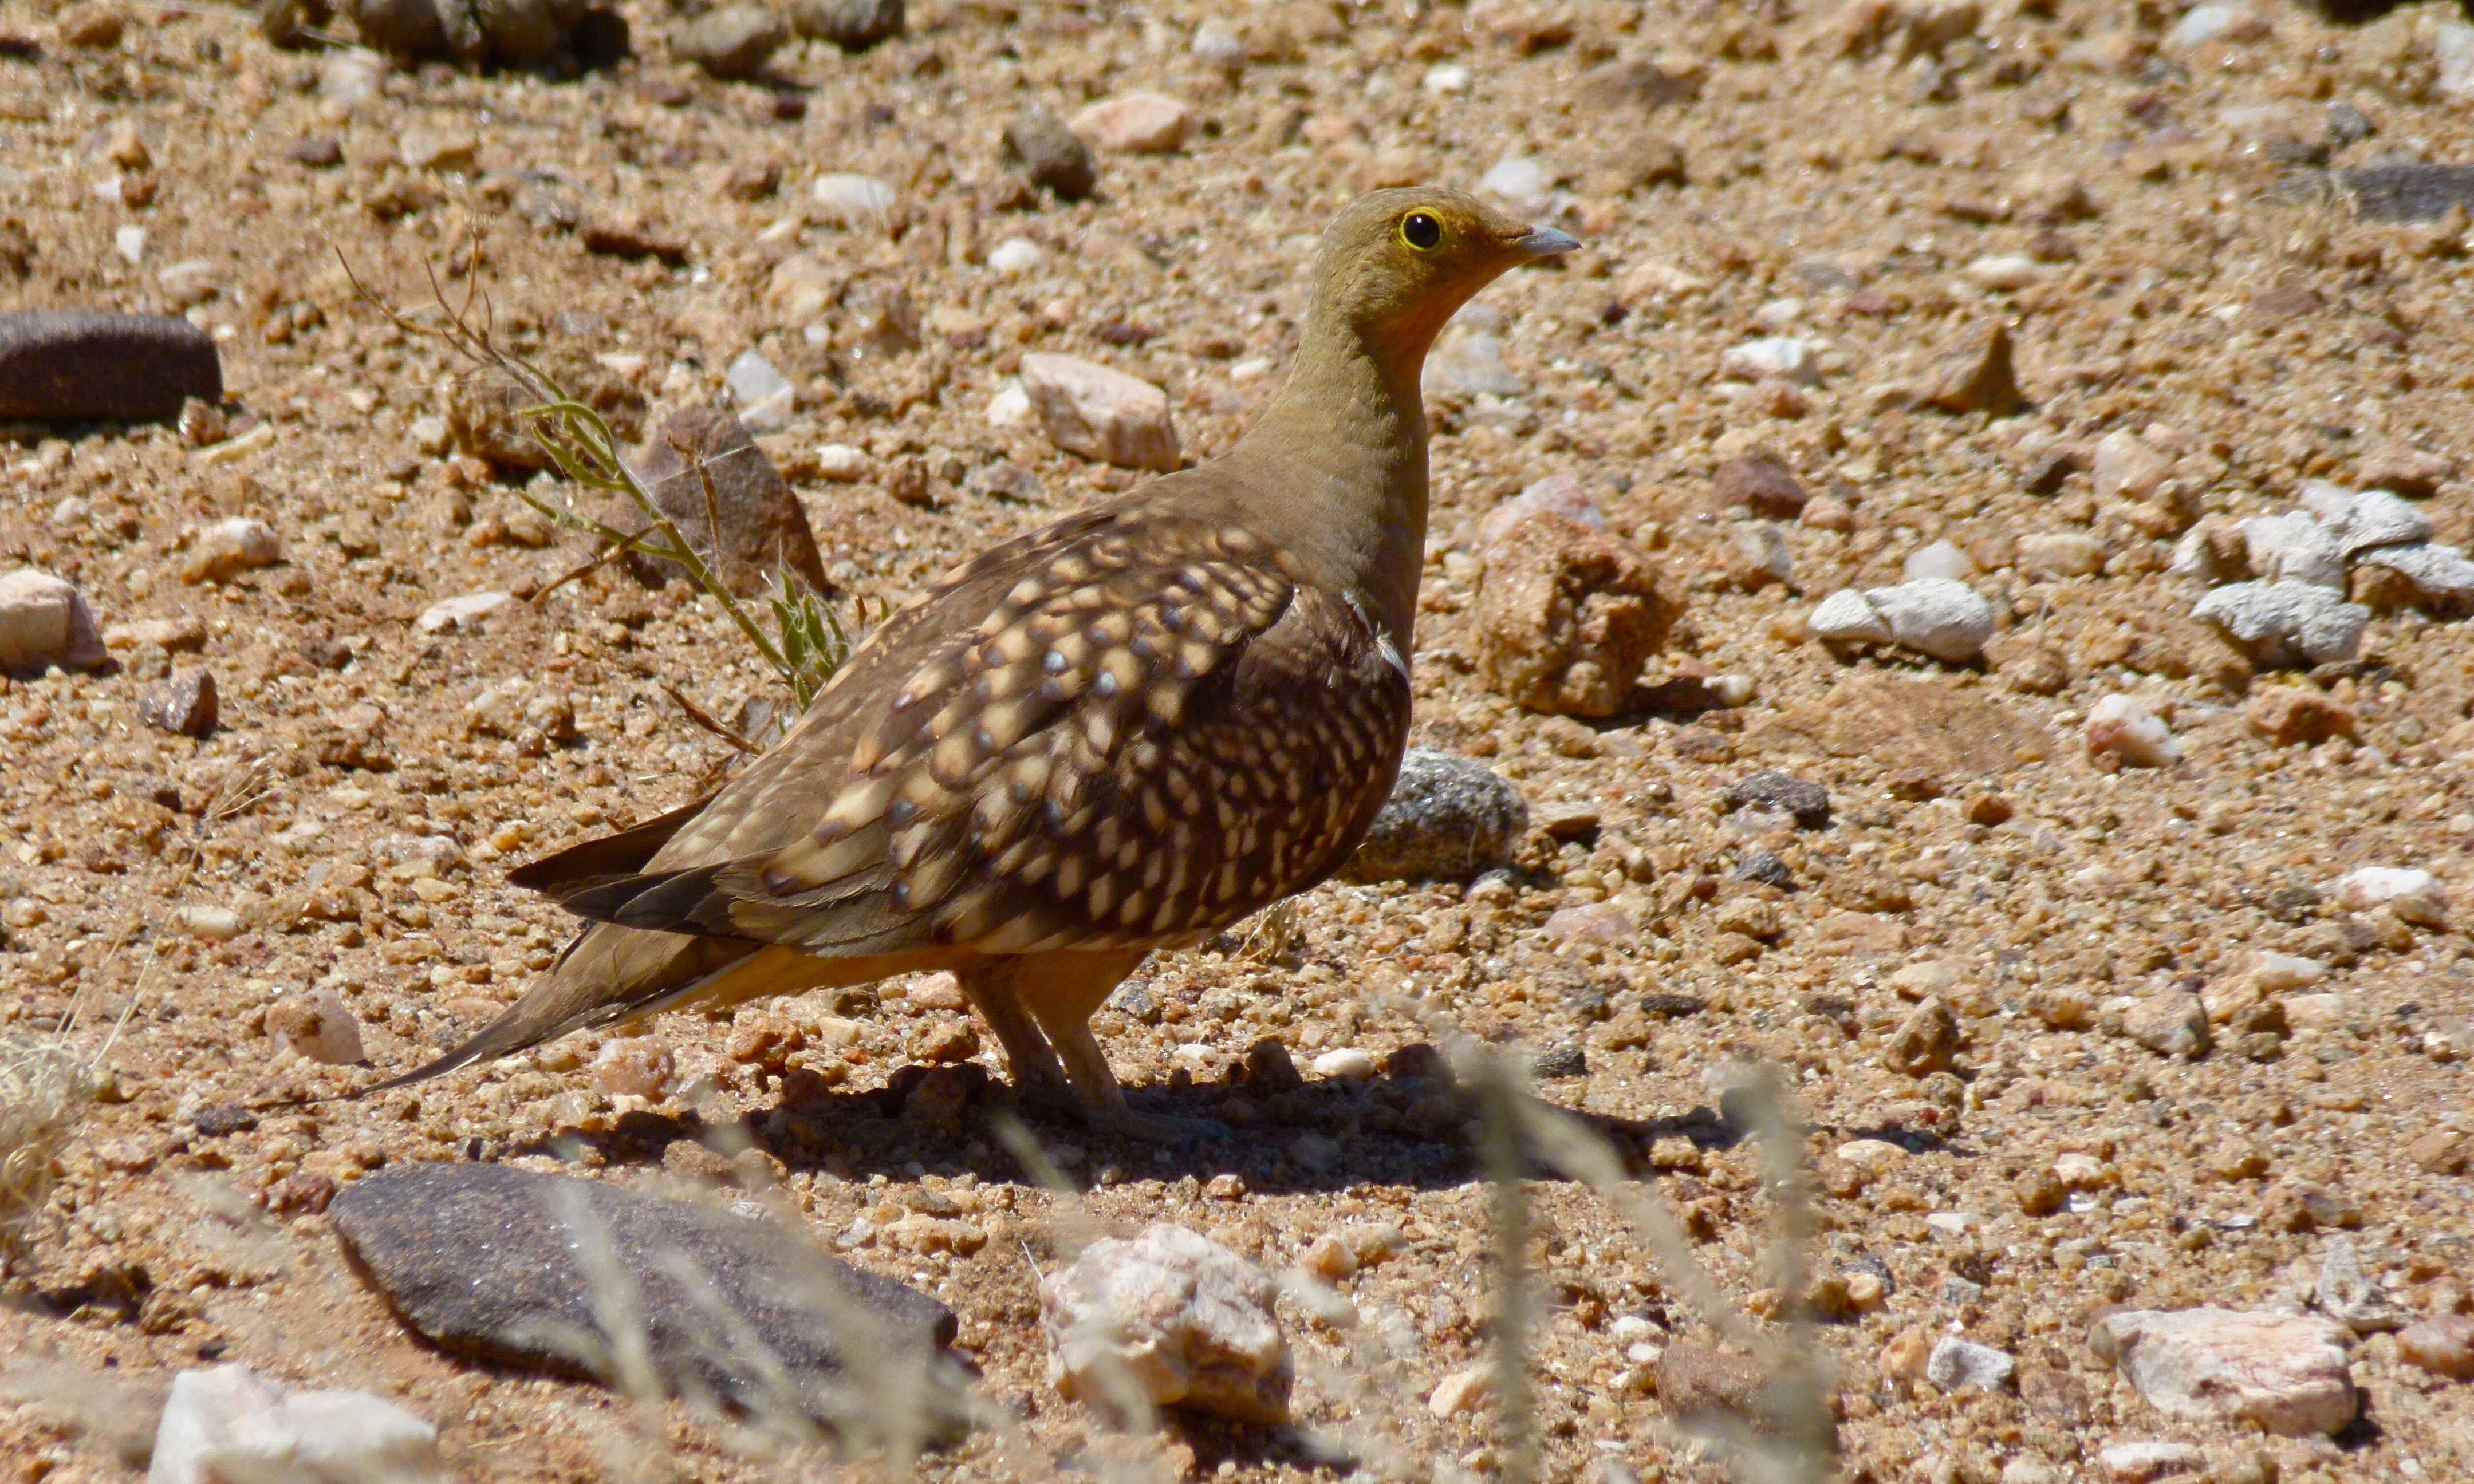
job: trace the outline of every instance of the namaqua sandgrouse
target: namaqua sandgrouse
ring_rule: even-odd
[[[1404,751],[1412,697],[1408,665],[1429,504],[1420,367],[1437,333],[1467,299],[1509,268],[1576,247],[1564,232],[1533,228],[1458,191],[1395,188],[1352,202],[1323,234],[1307,322],[1286,387],[1227,453],[1004,543],[945,576],[862,643],[783,742],[704,801],[521,868],[509,878],[593,921],[542,981],[468,1042],[399,1082],[414,1082],[579,1029],[680,1007],[713,1007],[922,970],[950,970],[1002,1042],[1020,1091],[1125,1132],[1162,1136],[1176,1124],[1131,1112],[1086,1021],[1149,952],[1193,944],[1324,879],[1345,862],[1387,799]]]

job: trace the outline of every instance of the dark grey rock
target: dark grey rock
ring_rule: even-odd
[[[557,62],[577,53],[575,32],[587,13],[587,0],[345,0],[363,43],[401,60],[449,60],[472,66],[539,67]]]
[[[1344,874],[1360,881],[1429,878],[1466,880],[1510,861],[1528,826],[1528,806],[1517,789],[1474,759],[1438,751],[1414,749],[1406,753],[1397,784]]]
[[[327,1210],[353,1264],[405,1324],[444,1351],[490,1362],[617,1381],[616,1314],[634,1314],[645,1362],[660,1381],[680,1394],[712,1396],[761,1411],[789,1409],[853,1433],[867,1429],[861,1400],[838,1383],[846,1355],[876,1373],[906,1363],[923,1367],[940,1437],[958,1431],[950,1363],[940,1354],[957,1332],[954,1313],[929,1296],[825,1256],[782,1224],[589,1181],[494,1164],[435,1162],[388,1167],[337,1193]]]
[[[807,516],[790,488],[736,417],[716,409],[695,408],[676,413],[652,434],[635,457],[635,469],[656,503],[736,593],[763,591],[778,572],[786,570],[820,593],[829,587]],[[659,584],[679,573],[675,564],[631,555],[630,565],[643,581]],[[633,533],[645,524],[633,503],[614,502],[607,523]],[[718,541],[712,515],[719,516]]]
[[[2380,132],[2377,123],[2353,104],[2340,101],[2329,105],[2326,111],[2327,142],[2332,149],[2341,149],[2376,135]]]
[[[1541,1049],[1533,1062],[1531,1069],[1534,1076],[1542,1080],[1563,1079],[1586,1075],[1588,1069],[1585,1048],[1578,1041],[1565,1041]]]
[[[749,79],[761,73],[778,49],[789,39],[788,26],[770,7],[748,0],[703,12],[675,24],[668,35],[672,57],[691,62],[716,78],[734,81]]]
[[[1781,856],[1772,851],[1758,851],[1745,858],[1737,867],[1734,875],[1737,880],[1773,886],[1783,890],[1793,891],[1797,883],[1792,870]]]
[[[906,25],[906,0],[792,0],[791,22],[801,36],[828,41],[847,51],[861,51],[904,33]]]
[[[1016,116],[1007,127],[1004,135],[1007,156],[1019,162],[1031,183],[1049,190],[1061,199],[1070,201],[1087,198],[1096,189],[1098,175],[1096,160],[1088,147],[1056,114],[1043,108],[1034,107]]]
[[[2453,205],[2474,210],[2474,165],[2408,163],[2339,171],[2337,177],[2343,189],[2353,197],[2360,215],[2370,221],[2433,222],[2443,216]]]
[[[1763,771],[1728,785],[1721,797],[1728,809],[1759,808],[1774,810],[1792,816],[1799,827],[1810,829],[1826,826],[1831,820],[1831,805],[1828,792],[1822,785],[1777,771]]]
[[[211,336],[180,317],[75,310],[36,309],[0,312],[0,419],[144,422],[175,419],[189,396],[212,404],[224,395],[219,355]]]
[[[201,667],[179,670],[142,699],[139,715],[144,722],[164,731],[201,739],[216,729],[219,716],[217,686],[211,672]]]

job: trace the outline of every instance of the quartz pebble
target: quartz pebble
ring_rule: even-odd
[[[1265,1273],[1231,1251],[1186,1228],[1156,1222],[1132,1239],[1104,1238],[1089,1244],[1071,1265],[1054,1270],[1040,1282],[1042,1319],[1054,1345],[1050,1375],[1062,1395],[1104,1408],[1128,1383],[1152,1405],[1186,1408],[1263,1426],[1286,1424],[1295,1365],[1273,1310],[1275,1286]]]
[[[91,610],[77,586],[54,574],[35,568],[21,568],[0,576],[0,671],[38,671],[53,665],[86,669],[102,663],[109,656]]]
[[[2205,1455],[2196,1446],[2173,1442],[2136,1440],[2106,1445],[2098,1455],[2110,1484],[2146,1484],[2176,1474],[2195,1472],[2204,1467]]]
[[[431,605],[419,615],[413,626],[422,634],[437,634],[477,628],[483,619],[513,602],[512,596],[504,592],[485,591],[449,598]]]
[[[245,517],[232,517],[192,532],[179,573],[188,583],[222,583],[242,572],[273,564],[282,560],[282,545],[274,531],[262,521]]]
[[[365,1053],[357,1019],[337,994],[330,991],[318,991],[279,1000],[266,1011],[266,1033],[304,1059],[325,1065],[350,1065],[363,1061]]]
[[[592,1064],[594,1085],[597,1090],[613,1096],[629,1095],[657,1100],[667,1094],[675,1075],[675,1062],[668,1044],[657,1037],[642,1036],[615,1040],[604,1045]]]
[[[2352,871],[2333,883],[2332,894],[2341,909],[2360,912],[2385,907],[2403,921],[2436,928],[2446,925],[2447,900],[2431,872],[2414,868],[2365,867]]]
[[[1031,412],[1051,443],[1068,451],[1126,467],[1173,471],[1180,462],[1179,446],[1166,394],[1152,384],[1078,357],[1032,352],[1021,358],[1021,383]]]
[[[1947,1335],[1933,1348],[1926,1363],[1925,1377],[1946,1393],[1969,1390],[1991,1392],[2001,1390],[2008,1384],[2017,1371],[2016,1359],[2001,1350]]]
[[[2147,1402],[2169,1415],[2254,1426],[2288,1437],[2336,1433],[2354,1419],[2358,1400],[2347,1364],[2347,1330],[2319,1317],[2203,1307],[2177,1311],[2118,1310],[2097,1323],[2091,1341]]]
[[[2273,667],[2295,667],[2350,659],[2357,657],[2370,615],[2368,608],[2344,601],[2343,593],[2311,583],[2252,581],[2229,585],[2211,591],[2194,608],[2194,618],[2214,625],[2257,663]]]
[[[147,1484],[445,1484],[449,1476],[438,1453],[436,1428],[404,1408],[367,1392],[326,1390],[289,1392],[242,1366],[230,1365],[175,1375],[154,1440]]]
[[[1991,606],[1964,583],[1943,578],[1928,578],[1860,592],[1842,587],[1817,607],[1807,621],[1813,637],[1836,643],[1895,643],[1956,665],[1977,659],[1995,629]]]
[[[1720,357],[1720,373],[1734,380],[1757,381],[1773,378],[1803,386],[1818,386],[1822,379],[1813,350],[1807,342],[1794,337],[1767,337],[1749,341],[1728,348]]]
[[[2154,714],[2141,699],[2122,693],[2102,698],[2090,709],[2082,730],[2091,761],[2110,772],[2123,767],[2153,768],[2169,766],[2180,759],[2181,751],[2165,721]]]
[[[853,173],[828,173],[820,175],[812,185],[812,197],[828,218],[843,226],[865,226],[883,222],[897,201],[893,187],[879,179]]]
[[[1156,154],[1173,152],[1182,145],[1200,122],[1193,108],[1182,102],[1160,94],[1145,92],[1091,104],[1074,115],[1068,127],[1096,153]]]

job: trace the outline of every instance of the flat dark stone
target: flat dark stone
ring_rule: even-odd
[[[822,594],[829,586],[808,519],[794,492],[737,417],[716,408],[691,408],[671,415],[635,454],[635,469],[655,502],[734,592],[764,592],[777,574],[787,573]],[[629,559],[631,568],[647,583],[665,582],[682,570],[671,563],[635,553]],[[612,498],[607,523],[631,533],[641,532],[648,523],[632,502]]]
[[[1406,754],[1395,789],[1344,873],[1352,880],[1431,879],[1467,880],[1511,861],[1528,828],[1529,809],[1519,790],[1475,759],[1432,750],[1413,749]]]
[[[1762,771],[1729,785],[1722,794],[1723,802],[1731,810],[1754,807],[1773,810],[1792,816],[1799,827],[1810,829],[1825,826],[1831,820],[1831,804],[1827,789],[1817,783],[1777,771]]]
[[[2344,190],[2353,197],[2360,215],[2372,221],[2427,222],[2439,220],[2453,205],[2474,210],[2474,165],[2412,163],[2338,171],[2338,178]]]
[[[603,1315],[632,1309],[640,1314],[647,1365],[678,1394],[713,1396],[762,1413],[790,1409],[846,1431],[882,1430],[852,1410],[865,1400],[841,1379],[845,1356],[875,1370],[907,1362],[949,1382],[957,1368],[940,1356],[958,1329],[953,1311],[925,1294],[827,1257],[782,1224],[586,1180],[485,1163],[437,1162],[390,1167],[366,1177],[336,1194],[327,1211],[355,1267],[406,1325],[447,1352],[502,1365],[546,1370],[616,1383],[615,1347]],[[943,1382],[926,1392],[940,1412],[931,1432],[945,1440],[959,1435],[958,1393]],[[594,1270],[620,1278],[602,1281],[596,1304]]]
[[[142,422],[175,419],[186,398],[219,402],[224,392],[218,350],[210,335],[180,317],[73,310],[37,309],[0,312],[0,419]]]

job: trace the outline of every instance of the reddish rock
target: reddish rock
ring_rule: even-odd
[[[2432,1318],[2406,1328],[2397,1334],[2399,1357],[2411,1366],[2456,1380],[2474,1380],[2474,1318],[2457,1313]]]
[[[1647,558],[1627,544],[1561,515],[1538,515],[1518,522],[1490,548],[1477,608],[1478,656],[1481,671],[1495,690],[1531,710],[1593,718],[1613,717],[1637,704],[1642,667],[1659,651],[1679,610]]]
[[[2247,707],[2246,718],[2252,730],[2279,746],[2316,744],[2340,736],[2351,738],[2357,733],[2357,718],[2352,708],[2316,690],[2280,684],[2262,691]]]
[[[1799,480],[1783,462],[1766,455],[1755,454],[1730,460],[1716,469],[1708,502],[1714,515],[1739,507],[1748,508],[1755,515],[1782,519],[1794,518],[1805,509],[1809,496]]]

